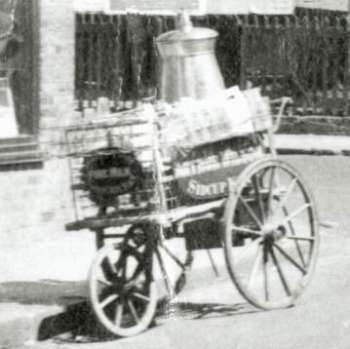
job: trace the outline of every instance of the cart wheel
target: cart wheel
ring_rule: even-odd
[[[135,335],[143,331],[148,328],[154,317],[156,311],[157,301],[157,294],[156,285],[153,279],[152,271],[153,255],[153,244],[140,227],[133,227],[129,229],[123,242],[117,246],[107,245],[99,250],[90,270],[89,283],[89,292],[91,304],[96,316],[103,326],[111,333],[122,337]]]
[[[230,192],[225,209],[224,222],[224,250],[228,271],[234,283],[243,297],[252,304],[263,309],[271,309],[292,306],[302,293],[313,274],[318,251],[319,242],[318,221],[314,202],[312,196],[297,171],[288,164],[278,160],[265,159],[250,165],[241,173],[234,186],[230,188]]]

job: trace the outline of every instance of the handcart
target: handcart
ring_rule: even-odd
[[[164,146],[164,110],[147,104],[141,108],[117,113],[113,116],[92,122],[82,122],[66,129],[66,134],[77,220],[66,225],[67,230],[88,229],[95,233],[98,251],[89,272],[89,295],[92,308],[99,322],[112,334],[120,336],[136,335],[149,327],[155,317],[158,301],[156,280],[154,274],[155,264],[159,268],[170,300],[180,288],[177,282],[172,282],[164,257],[170,258],[181,270],[181,278],[191,269],[194,250],[202,246],[193,242],[203,231],[207,237],[203,244],[210,242],[205,248],[222,246],[229,275],[239,292],[248,302],[261,309],[273,309],[293,306],[306,287],[313,274],[319,245],[318,218],[313,197],[299,172],[286,162],[277,159],[274,143],[274,135],[289,98],[271,101],[270,115],[252,120],[253,129],[243,128],[235,134],[220,137],[198,134],[195,143],[188,147],[185,139],[176,149]],[[181,257],[166,243],[177,239],[186,239]]]

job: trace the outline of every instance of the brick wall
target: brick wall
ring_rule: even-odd
[[[61,140],[58,128],[66,124],[72,118],[74,97],[74,85],[75,25],[74,8],[71,0],[40,0],[40,132],[40,140],[43,145]],[[51,143],[45,150],[53,151]]]
[[[71,0],[39,0],[40,18],[39,24],[40,32],[40,89],[39,93],[40,107],[39,142],[43,150],[49,151],[49,160],[45,162],[43,169],[8,172],[0,172],[0,184],[2,188],[0,202],[0,210],[6,214],[1,218],[2,234],[5,234],[7,242],[15,242],[19,239],[39,239],[45,234],[48,238],[55,232],[63,232],[65,223],[73,219],[72,201],[69,185],[69,173],[66,159],[58,159],[53,156],[61,149],[57,144],[61,139],[62,132],[60,128],[74,118],[73,100],[74,96],[74,45],[75,29],[73,5]]]
[[[72,205],[71,193],[69,189],[69,174],[66,160],[52,160],[45,163],[44,169],[40,170],[31,170],[8,172],[0,172],[0,182],[1,188],[0,209],[2,213],[1,222],[1,240],[0,245],[3,243],[16,244],[20,242],[31,243],[29,242],[45,239],[49,239],[54,235],[62,235],[64,232],[64,224],[74,219]]]
[[[72,0],[39,0],[40,20],[39,24],[40,36],[40,89],[39,94],[40,110],[39,140],[42,149],[47,152],[49,160],[45,162],[43,170],[25,174],[18,174],[18,179],[22,181],[20,186],[25,185],[33,204],[28,207],[31,226],[35,225],[42,226],[55,224],[62,231],[64,223],[72,219],[72,204],[67,159],[57,159],[56,155],[64,151],[62,127],[74,121],[74,113],[75,43],[75,15]]]

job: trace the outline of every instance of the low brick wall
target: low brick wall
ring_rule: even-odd
[[[310,134],[323,135],[346,136],[350,136],[350,117],[322,116],[296,116],[294,117],[283,117],[280,128],[278,133],[285,134]]]
[[[68,164],[66,159],[54,159],[46,162],[43,169],[8,172],[0,172],[1,197],[0,204],[0,210],[3,214],[1,220],[1,232],[3,239],[1,239],[1,244],[14,244],[26,242],[30,243],[33,240],[48,238],[53,234],[61,234],[64,230],[64,224],[74,219],[73,203],[70,188]]]

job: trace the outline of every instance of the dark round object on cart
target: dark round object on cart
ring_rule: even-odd
[[[142,185],[144,177],[141,165],[132,151],[116,147],[111,148],[102,148],[91,152],[84,157],[83,165],[81,171],[81,177],[82,181],[85,185],[91,200],[101,207],[116,206],[118,196],[129,193],[131,193]]]

